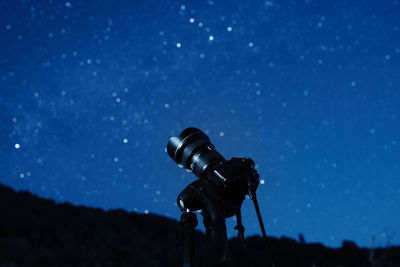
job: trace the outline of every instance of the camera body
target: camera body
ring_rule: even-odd
[[[215,185],[219,197],[218,201],[220,205],[225,218],[235,215],[240,209],[246,194],[250,195],[249,191],[250,187],[257,189],[259,182],[259,176],[254,168],[255,166],[253,160],[246,158],[233,158],[230,160],[226,161],[219,165],[212,168],[208,173],[206,178],[211,184]]]

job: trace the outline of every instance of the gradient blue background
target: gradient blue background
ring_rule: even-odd
[[[175,203],[178,193],[196,177],[176,166],[165,152],[168,139],[190,126],[198,127],[207,133],[218,150],[226,157],[252,157],[265,184],[259,186],[258,195],[268,234],[277,237],[284,235],[295,238],[302,232],[307,242],[320,242],[333,247],[340,246],[343,239],[353,240],[360,246],[400,245],[400,37],[400,1],[170,1],[4,1],[0,2],[0,182],[19,190],[26,190],[57,201],[108,209],[121,208],[142,213],[155,213],[179,219],[180,212]],[[246,235],[259,234],[260,230],[251,202],[247,201],[243,208]],[[234,236],[234,219],[228,219],[229,236]]]

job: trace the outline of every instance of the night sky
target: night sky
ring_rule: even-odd
[[[43,197],[85,206],[160,214],[179,220],[180,212],[175,203],[178,193],[197,177],[177,167],[165,150],[168,140],[189,126],[204,130],[223,157],[252,157],[262,180],[257,192],[268,235],[279,237],[283,235],[296,239],[301,232],[307,242],[319,242],[332,247],[340,246],[344,239],[352,240],[361,246],[400,245],[400,5],[399,1],[156,1],[13,1],[1,0],[0,9],[0,182],[18,190],[26,190]],[[247,200],[242,207],[247,236],[261,233],[251,201]],[[236,235],[231,217],[227,222],[229,237]]]

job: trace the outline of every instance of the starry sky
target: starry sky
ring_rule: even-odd
[[[318,1],[314,0],[296,1],[78,1],[11,1],[1,0],[0,5],[0,182],[18,190],[27,190],[42,197],[75,204],[108,209],[120,208],[141,213],[154,213],[179,220],[180,212],[175,203],[177,194],[197,177],[177,167],[165,151],[168,140],[189,126],[204,130],[223,157],[252,157],[263,182],[257,191],[268,235],[276,237],[287,236],[296,239],[301,232],[307,242],[319,242],[332,247],[339,247],[344,239],[355,241],[360,247],[400,245],[400,96],[400,1]],[[243,219],[247,235],[261,234],[251,200],[243,204]],[[234,218],[227,220],[228,236],[234,236]]]

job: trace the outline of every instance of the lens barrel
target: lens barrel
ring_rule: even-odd
[[[217,165],[226,161],[215,149],[207,135],[197,128],[187,128],[178,136],[170,138],[167,147],[167,151],[170,157],[181,167],[185,168],[200,178],[203,178],[206,174],[209,167]]]

